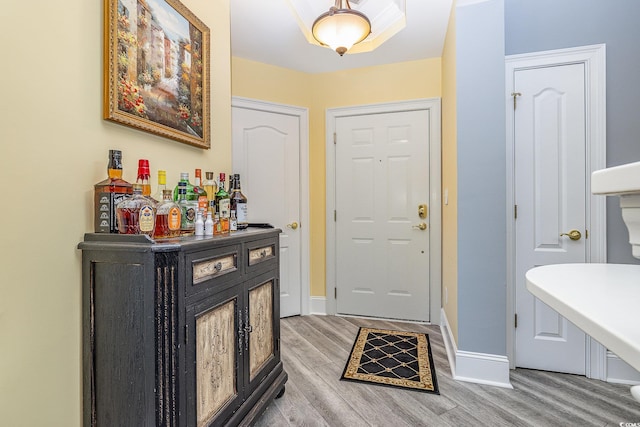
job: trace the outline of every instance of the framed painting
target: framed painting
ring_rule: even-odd
[[[104,118],[111,121],[202,148],[210,148],[209,28],[178,0],[104,0],[105,13],[104,56]]]

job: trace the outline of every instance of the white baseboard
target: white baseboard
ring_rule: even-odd
[[[607,350],[607,369],[606,382],[631,385],[640,384],[640,373],[616,355]]]
[[[444,310],[441,310],[441,330],[447,353],[451,370],[452,377],[458,381],[469,382],[507,388],[513,388],[510,382],[509,375],[509,361],[506,356],[471,352],[458,350]]]
[[[326,315],[326,297],[314,296],[310,296],[310,315]]]

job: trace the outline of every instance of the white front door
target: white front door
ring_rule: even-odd
[[[238,107],[232,107],[233,171],[241,175],[242,191],[248,199],[248,223],[268,223],[282,230],[280,237],[280,315],[284,317],[301,314],[301,227],[309,225],[300,223],[300,125],[298,116]]]
[[[516,106],[514,114],[515,178],[515,200],[517,215],[515,222],[516,244],[516,311],[517,317],[515,365],[521,367],[585,375],[586,337],[582,331],[532,295],[525,289],[525,272],[531,268],[548,264],[587,262],[586,223],[587,165],[585,63],[570,64],[517,70],[514,76],[514,89]]]
[[[429,192],[430,114],[425,110],[340,117],[336,119],[335,178],[336,222],[336,275],[337,313],[421,321],[430,321],[430,296]],[[423,218],[418,211],[422,205],[424,210]]]

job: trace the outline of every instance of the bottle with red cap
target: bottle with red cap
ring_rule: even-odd
[[[151,194],[150,178],[149,161],[146,159],[139,159],[138,167],[138,171],[136,183],[142,185],[142,195],[149,197]]]

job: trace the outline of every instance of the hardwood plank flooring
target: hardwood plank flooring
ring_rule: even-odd
[[[287,426],[331,427],[384,426],[403,427],[436,426],[618,426],[622,423],[640,423],[640,404],[631,398],[628,386],[612,384],[579,376],[521,369],[511,371],[511,380],[514,390],[452,380],[446,352],[439,327],[420,324],[334,316],[297,316],[281,319],[281,343],[283,364],[289,376],[284,396],[274,401],[256,422],[258,427]],[[359,327],[371,327],[428,333],[441,395],[437,395],[354,382],[339,381]]]

